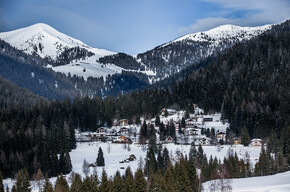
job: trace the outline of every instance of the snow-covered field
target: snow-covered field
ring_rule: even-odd
[[[97,142],[84,142],[82,143],[77,143],[77,148],[70,152],[73,167],[73,171],[82,175],[85,176],[82,169],[84,159],[90,163],[95,163],[97,156],[99,147],[101,147],[103,151],[105,160],[105,169],[109,177],[114,176],[114,175],[118,169],[122,175],[124,174],[126,167],[130,166],[133,172],[137,170],[140,159],[143,158],[143,166],[145,162],[146,150],[142,146],[134,144],[129,146],[124,144],[103,143]],[[272,176],[241,179],[233,179],[232,186],[234,191],[290,191],[290,171],[285,173],[279,174]],[[222,161],[227,154],[230,147],[235,152],[237,152],[239,158],[244,158],[246,151],[250,154],[250,159],[253,166],[259,156],[260,151],[260,147],[245,147],[241,145],[232,146],[228,145],[219,148],[215,146],[203,146],[203,149],[209,159],[210,155],[215,156]],[[173,162],[177,159],[177,151],[181,152],[184,154],[188,154],[190,149],[190,145],[182,145],[166,144],[167,149],[168,149]],[[136,156],[137,160],[127,163],[120,163],[118,162],[129,157],[132,153]],[[103,167],[99,167],[94,170],[94,168],[90,168],[90,174],[93,174],[95,170],[100,177]],[[5,185],[9,184],[10,189],[15,181],[7,179],[3,181]],[[34,184],[33,190],[38,192],[37,185]],[[51,178],[51,182],[55,184],[56,178]],[[208,182],[204,184],[204,189],[207,189]],[[124,170],[120,168],[124,166]]]
[[[237,179],[230,179],[229,182],[232,188],[232,191],[237,192],[289,192],[290,190],[290,171],[282,173],[280,173],[275,175],[258,177],[245,178]],[[210,191],[209,187],[212,181],[209,181],[205,183],[204,182],[203,187],[205,192]]]

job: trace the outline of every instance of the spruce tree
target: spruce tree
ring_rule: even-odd
[[[67,181],[62,174],[61,175],[57,177],[55,188],[55,192],[69,192],[69,186],[67,182]]]
[[[106,169],[103,169],[101,178],[101,182],[99,187],[99,191],[104,192],[109,192],[110,188],[109,190],[109,183],[106,171],[104,170]]]
[[[112,190],[112,192],[119,192],[124,190],[124,184],[121,176],[119,171],[117,171],[113,179]]]
[[[125,190],[126,188],[128,192],[134,192],[135,190],[135,185],[133,175],[131,171],[130,166],[126,168],[125,173],[124,181],[125,183]]]
[[[185,118],[183,116],[181,122],[181,127],[183,128],[187,127],[186,126]]]
[[[44,185],[42,191],[43,192],[53,192],[53,187],[49,180],[50,179],[46,176]]]
[[[241,142],[244,146],[248,146],[250,142],[250,137],[249,136],[248,129],[245,127],[243,127],[242,132],[242,137]]]
[[[17,192],[30,192],[31,190],[31,186],[29,180],[29,176],[27,171],[25,168],[23,169],[19,171],[18,170],[17,177],[16,186]]]
[[[171,160],[170,162],[169,152],[167,148],[165,146],[162,153],[163,158],[162,156],[163,161],[163,165],[164,167],[163,171],[165,172],[170,165],[171,167]]]
[[[99,147],[98,156],[97,157],[97,161],[96,159],[97,166],[105,166],[105,160],[104,162],[103,152],[101,147]]]
[[[141,192],[146,192],[146,181],[144,177],[144,175],[141,169],[138,169],[135,173],[135,181],[136,191]]]
[[[154,150],[152,146],[149,146],[146,157],[144,171],[147,176],[149,176],[157,171],[157,162],[155,156]]]
[[[0,192],[4,192],[3,178],[1,170],[0,171]]]
[[[155,119],[155,125],[158,126],[160,125],[160,118],[158,114]]]
[[[70,192],[82,192],[82,187],[83,185],[81,177],[78,173],[76,173],[72,181],[71,188],[70,187]]]

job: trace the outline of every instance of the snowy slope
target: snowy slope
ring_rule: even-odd
[[[190,34],[186,35],[168,43],[163,45],[164,46],[174,42],[178,42],[186,40],[187,41],[189,40],[194,41],[198,41],[205,42],[203,41],[219,43],[224,40],[230,40],[236,38],[240,41],[244,40],[248,40],[254,37],[259,35],[265,31],[271,29],[272,25],[267,25],[255,27],[243,27],[232,25],[222,25],[220,26],[207,31]]]
[[[30,26],[12,31],[0,33],[0,38],[7,42],[18,49],[23,51],[29,54],[36,53],[41,57],[44,58],[48,56],[54,59],[67,48],[71,48],[76,47],[84,48],[94,53],[100,57],[107,55],[114,54],[114,52],[109,51],[102,49],[96,49],[89,46],[78,40],[64,34],[56,30],[50,26],[46,24],[42,23],[38,23]]]
[[[282,173],[281,173],[274,175],[268,176],[254,177],[248,178],[234,179],[230,179],[230,183],[233,192],[289,192],[290,190],[290,171]],[[209,192],[211,191],[209,186],[214,181],[209,181],[203,184],[203,191],[205,192]]]

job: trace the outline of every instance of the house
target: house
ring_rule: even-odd
[[[101,137],[105,137],[106,135],[106,128],[105,127],[101,127],[97,129],[97,136]]]
[[[174,141],[172,137],[171,136],[167,136],[169,137],[165,140],[165,143],[173,143]]]
[[[125,135],[129,134],[129,128],[123,127],[120,129],[121,135]]]
[[[253,138],[255,139],[252,139],[250,145],[253,146],[262,146],[262,140],[257,138]]]
[[[234,145],[238,145],[241,144],[241,139],[237,137],[233,138],[233,143]]]
[[[161,115],[164,116],[165,116],[165,112],[167,109],[168,115],[172,115],[176,114],[176,110],[172,109],[168,109],[164,108],[161,110]]]
[[[225,132],[220,131],[220,133],[219,131],[216,135],[217,141],[218,142],[221,140],[225,141],[225,136],[226,136]]]
[[[190,128],[188,129],[186,129],[186,135],[190,136],[197,135],[198,135],[198,131],[196,129]]]
[[[201,145],[210,145],[210,140],[211,142],[210,138],[205,137],[201,139],[200,142]]]
[[[128,126],[129,120],[127,119],[122,119],[120,120],[119,121],[119,125],[122,126]]]
[[[203,121],[206,122],[213,122],[213,118],[207,117],[208,118],[203,118]]]

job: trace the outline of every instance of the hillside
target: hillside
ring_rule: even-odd
[[[34,104],[45,100],[44,98],[34,95],[32,92],[25,89],[21,88],[15,84],[7,80],[0,76],[0,109],[15,106],[30,106]]]

